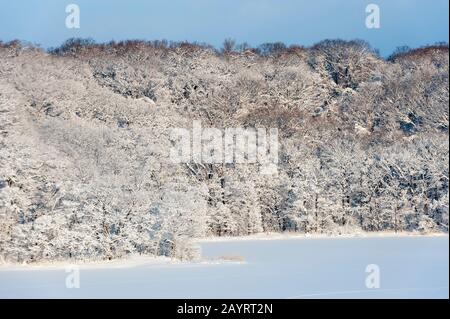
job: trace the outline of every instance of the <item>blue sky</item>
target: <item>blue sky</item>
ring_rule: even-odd
[[[128,0],[124,1],[112,0],[0,0],[0,40],[7,41],[17,38],[39,44],[45,47],[57,46],[69,37],[90,37],[100,42],[112,40],[133,39],[165,39],[179,41],[184,40],[204,42],[220,47],[224,39],[229,37],[255,45],[265,42],[281,41],[290,44],[296,43],[307,46],[327,38],[356,39],[364,39],[380,50],[382,55],[388,55],[398,46],[406,45],[415,47],[440,41],[448,42],[449,14],[449,0],[270,0],[150,0]],[[365,6],[370,3],[379,5],[381,12],[381,29],[367,29],[365,25]],[[66,14],[65,7],[71,3],[79,4],[81,29],[67,29],[65,25]]]

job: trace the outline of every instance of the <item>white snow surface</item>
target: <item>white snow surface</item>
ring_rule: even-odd
[[[134,257],[127,260],[80,264],[80,288],[66,288],[66,264],[46,264],[17,266],[13,265],[0,265],[0,298],[449,298],[449,236],[436,236],[373,236],[367,237],[313,238],[280,236],[273,238],[261,236],[244,240],[200,240],[203,259],[197,262],[183,262],[162,258]],[[380,288],[366,288],[366,266],[374,263],[380,268]]]

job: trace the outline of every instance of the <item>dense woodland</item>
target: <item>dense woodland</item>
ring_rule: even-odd
[[[132,254],[164,255],[179,258],[194,258],[198,253],[190,239],[206,236],[237,236],[263,232],[284,232],[338,234],[381,231],[402,232],[449,232],[449,158],[449,60],[448,45],[441,44],[415,49],[401,48],[384,60],[364,41],[325,40],[309,48],[273,43],[254,48],[227,39],[221,51],[204,44],[132,41],[97,44],[90,40],[71,39],[58,48],[47,51],[19,41],[0,43],[0,261],[19,262],[73,259],[110,259]],[[169,158],[171,127],[192,127],[193,120],[200,120],[204,127],[279,128],[278,175],[260,175],[258,164],[174,164]]]

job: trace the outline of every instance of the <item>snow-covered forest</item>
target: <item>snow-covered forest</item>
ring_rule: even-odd
[[[421,232],[448,232],[449,158],[449,60],[448,45],[441,44],[415,49],[402,48],[385,60],[364,41],[325,40],[309,48],[272,43],[256,48],[226,40],[221,51],[203,44],[133,41],[96,44],[89,40],[72,39],[48,52],[21,42],[0,43],[0,261],[19,262],[76,259],[111,259],[133,254],[162,255],[185,259],[196,257],[198,253],[190,239],[206,236],[238,236],[263,232],[288,232],[338,234],[364,231]],[[261,175],[257,164],[174,164],[169,158],[171,143],[170,132],[173,127],[191,128],[193,120],[201,121],[203,127],[225,128],[230,127],[279,128],[278,175]]]

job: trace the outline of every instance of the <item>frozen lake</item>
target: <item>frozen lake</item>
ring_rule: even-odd
[[[140,263],[125,267],[99,266],[83,266],[79,273],[80,288],[66,288],[67,273],[64,268],[25,269],[0,266],[0,298],[276,298],[449,298],[449,236],[425,237],[412,236],[407,237],[386,237],[303,239],[242,240],[207,242],[201,243],[203,256],[213,260],[225,256],[242,257],[246,262],[214,262],[174,264],[168,263]],[[379,288],[367,288],[366,280],[369,275],[372,280],[377,273],[366,273],[366,266],[374,263],[379,268]]]

